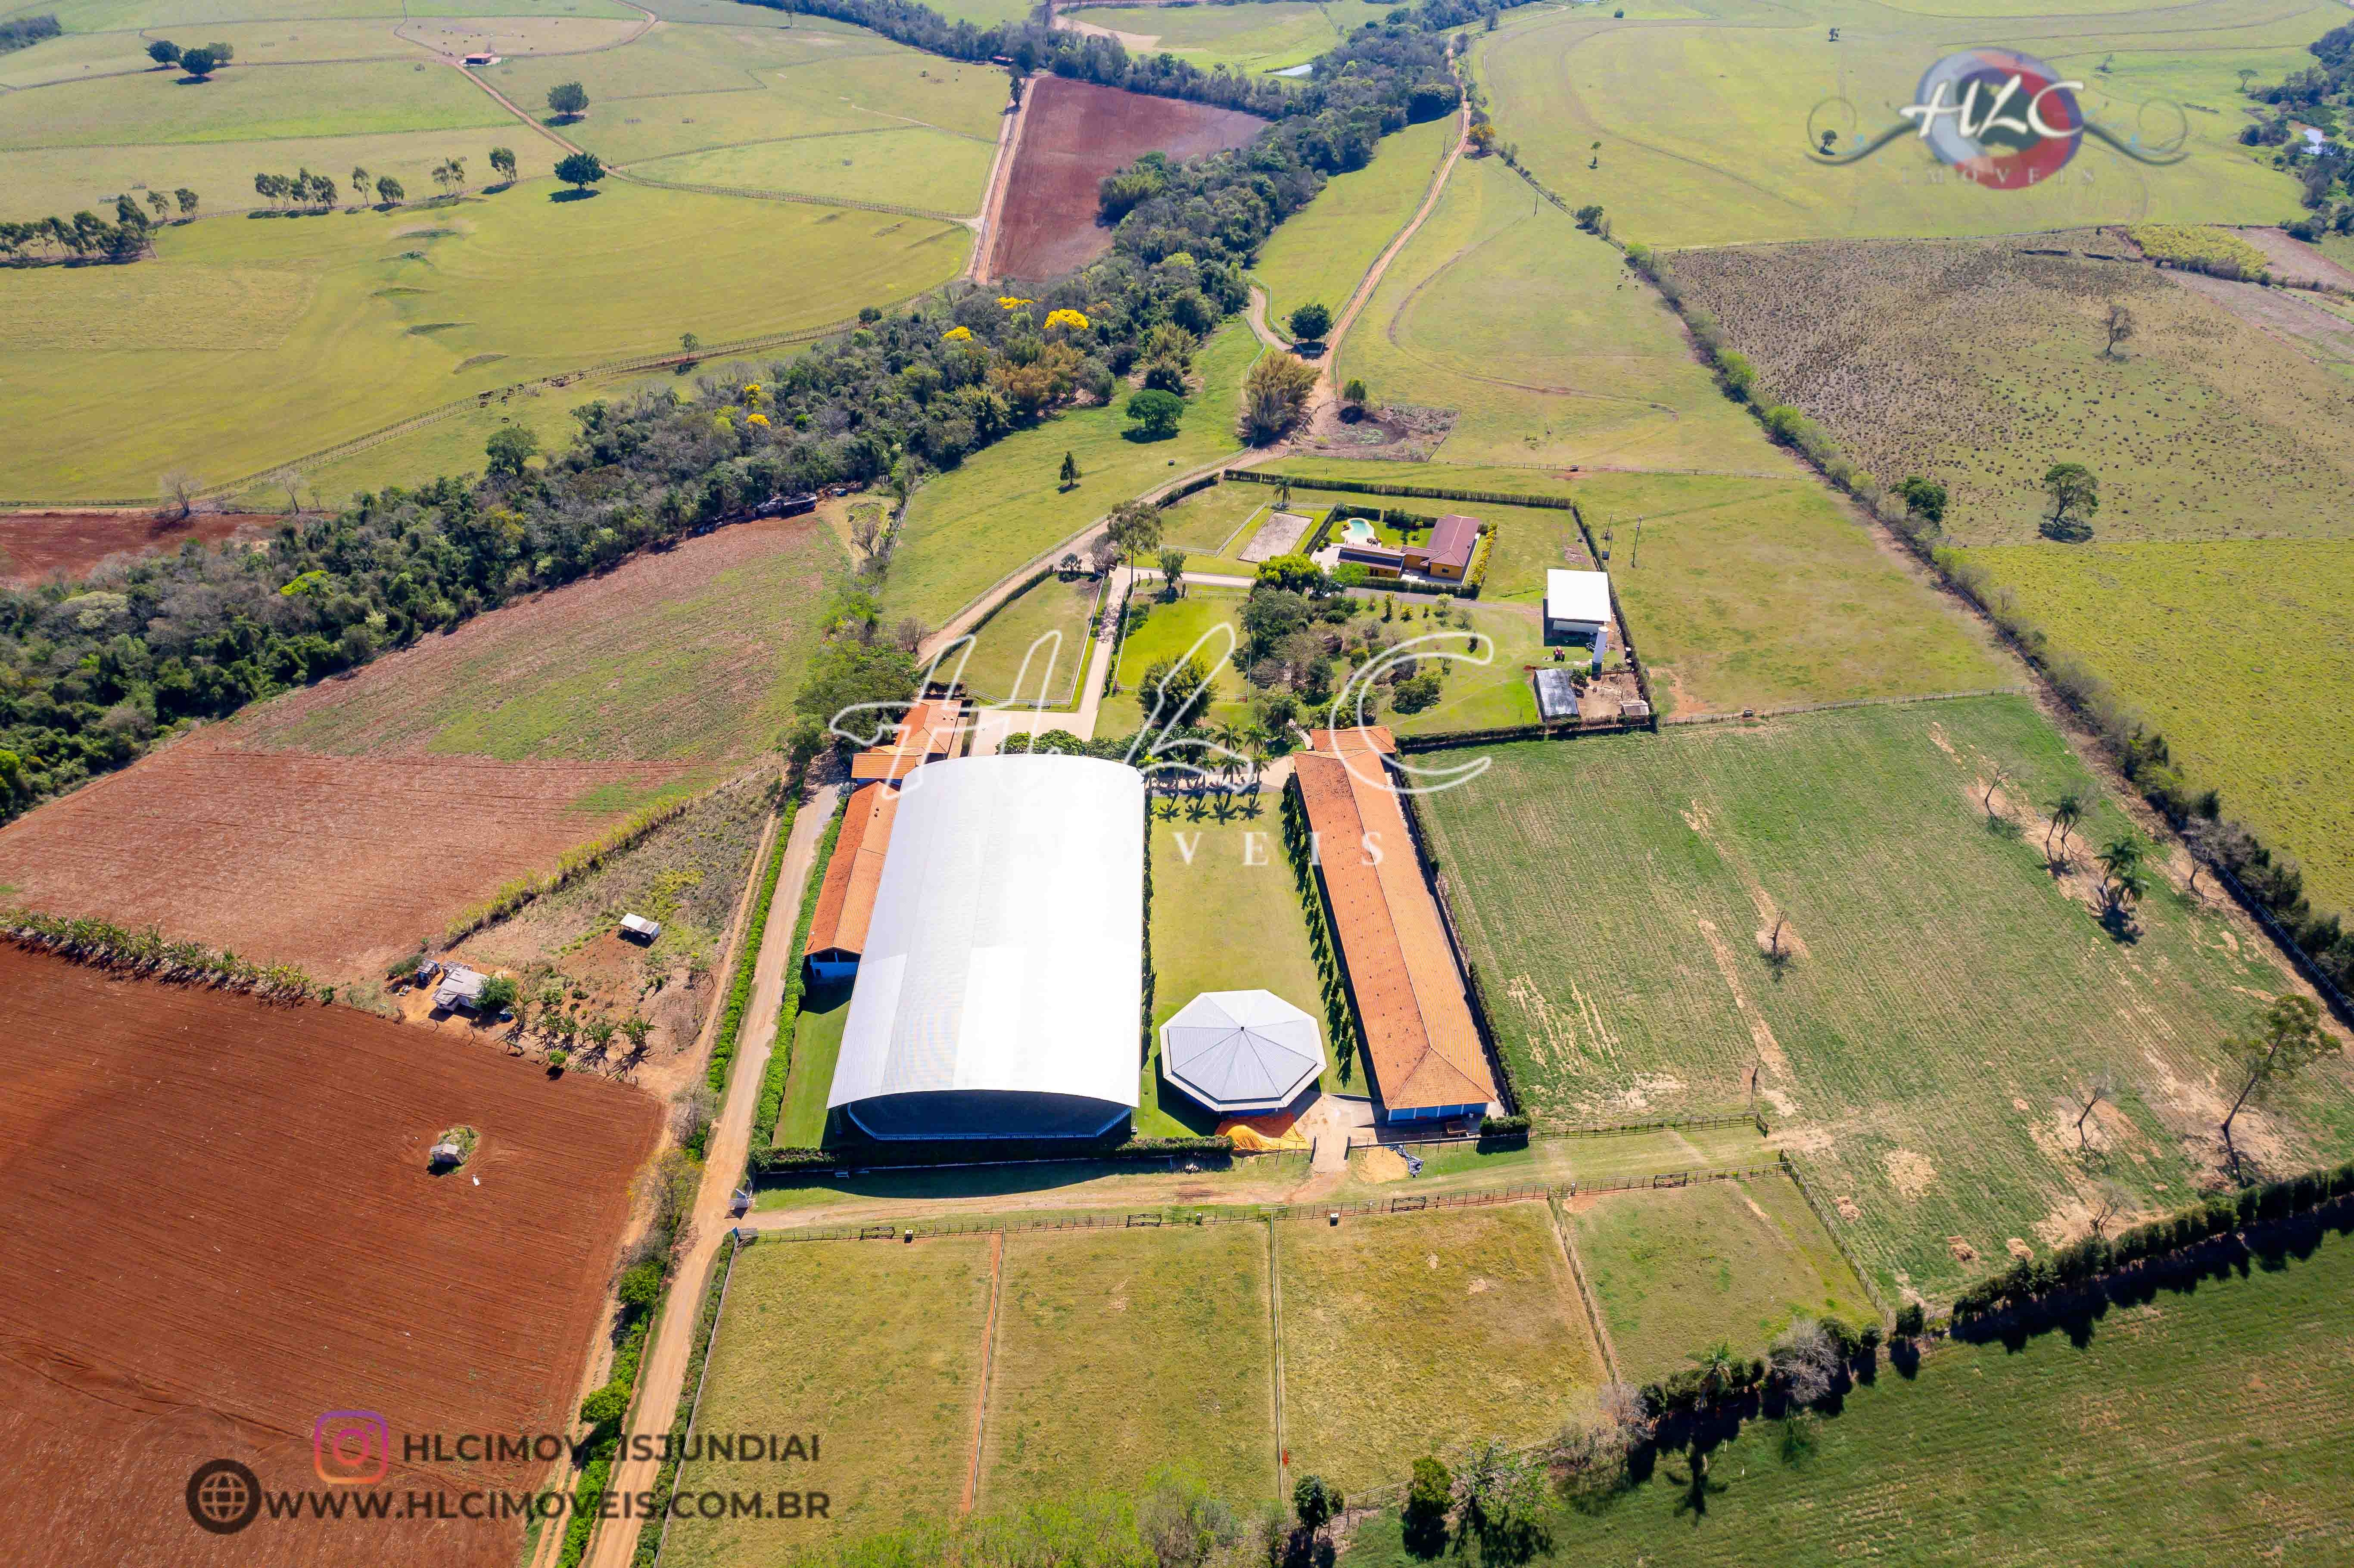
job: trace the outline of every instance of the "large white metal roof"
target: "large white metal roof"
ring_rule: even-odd
[[[1547,571],[1545,614],[1547,620],[1606,624],[1610,618],[1609,583],[1606,573],[1554,568]]]
[[[1019,1124],[1038,1096],[1099,1101],[1108,1118],[1137,1107],[1140,1091],[1144,795],[1141,775],[1121,764],[1061,756],[1013,755],[947,760],[916,770],[904,784],[830,1095],[830,1107],[890,1096],[940,1096],[944,1121],[990,1117],[987,1103],[1002,1103],[1008,1123]],[[896,1101],[897,1126],[921,1118],[921,1105]],[[1024,1136],[1029,1128],[1010,1125],[982,1136]]]
[[[1201,993],[1161,1025],[1162,1067],[1171,1080],[1210,1108],[1226,1111],[1263,1111],[1283,1107],[1320,1074],[1324,1064],[1319,1027],[1310,1016],[1267,990],[1254,990]]]

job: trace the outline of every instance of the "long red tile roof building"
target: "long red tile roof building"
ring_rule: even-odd
[[[1310,829],[1320,836],[1320,873],[1382,1101],[1390,1114],[1420,1108],[1486,1106],[1499,1102],[1496,1084],[1435,898],[1424,879],[1399,798],[1388,785],[1383,756],[1395,749],[1388,730],[1368,726],[1362,729],[1312,732],[1310,751],[1295,757],[1294,771]]]

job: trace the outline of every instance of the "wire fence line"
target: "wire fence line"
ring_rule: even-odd
[[[1786,1156],[1773,1162],[1736,1167],[1712,1167],[1604,1179],[1451,1192],[1405,1193],[1352,1201],[1216,1208],[1122,1210],[1047,1216],[989,1215],[801,1227],[738,1227],[735,1234],[740,1245],[757,1242],[900,1241],[949,1236],[1101,1229],[1140,1229],[1357,1217],[1465,1208],[1642,1190],[1671,1190],[1702,1183],[1797,1173]]]

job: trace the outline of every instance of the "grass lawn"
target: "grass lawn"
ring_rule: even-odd
[[[1008,1237],[978,1507],[992,1510],[1029,1504],[1066,1504],[1097,1491],[1140,1492],[1153,1471],[1166,1465],[1195,1478],[1237,1510],[1275,1492],[1276,1462],[1267,1234],[1259,1224],[1017,1234]]]
[[[1439,450],[1450,463],[1479,465],[1616,465],[1782,474],[1796,472],[1789,459],[1769,444],[1748,415],[1724,398],[1692,355],[1680,321],[1628,273],[1617,250],[1578,229],[1567,215],[1543,202],[1499,159],[1459,162],[1431,217],[1394,262],[1340,350],[1336,379],[1363,379],[1375,401],[1453,408],[1458,418]]]
[[[1317,1472],[1347,1490],[1403,1483],[1415,1458],[1435,1452],[1444,1457],[1487,1438],[1527,1444],[1550,1435],[1587,1400],[1605,1374],[1546,1205],[1532,1202],[1350,1219],[1336,1227],[1311,1222],[1277,1225],[1284,1355],[1285,1432],[1293,1477]]]
[[[1441,637],[1433,649],[1488,653],[1485,664],[1447,662],[1442,667],[1442,694],[1437,704],[1416,714],[1396,713],[1384,701],[1381,721],[1403,735],[1456,732],[1535,724],[1539,718],[1526,666],[1544,661],[1542,615],[1528,607],[1474,603],[1458,605],[1470,614],[1471,632],[1487,641],[1474,644],[1459,630],[1445,631],[1437,620],[1420,618],[1393,622],[1385,628],[1403,641],[1427,635]],[[1399,594],[1398,607],[1417,611],[1448,602]]]
[[[1108,406],[1073,409],[1004,439],[923,485],[910,504],[886,588],[886,609],[893,618],[912,614],[933,627],[943,623],[1000,579],[1108,514],[1114,506],[1236,450],[1234,418],[1241,377],[1258,353],[1246,323],[1225,325],[1195,357],[1204,389],[1189,402],[1178,435],[1161,441],[1129,441],[1122,392]],[[1080,484],[1066,492],[1059,487],[1059,467],[1065,452],[1074,454],[1083,473]]]
[[[1761,1355],[1794,1317],[1836,1317],[1860,1327],[1879,1321],[1880,1315],[1791,1181],[1785,1177],[1740,1181],[1709,1181],[1677,1189],[1643,1189],[1571,1201],[1571,1234],[1626,1380],[1641,1385],[1690,1364],[1690,1356],[1724,1340],[1738,1356]]]
[[[1655,697],[1666,714],[1697,714],[1868,697],[1988,689],[2015,682],[2017,673],[1988,652],[1979,629],[1880,546],[1838,500],[1816,482],[1604,473],[1579,482],[1578,502],[1596,536],[1613,531],[1611,576],[1636,648],[1649,665]]]
[[[1829,236],[2017,233],[2110,222],[2160,221],[2275,222],[2296,205],[2295,185],[2236,145],[2241,66],[2273,82],[2310,62],[2304,47],[2338,19],[2326,5],[2294,5],[2265,13],[2225,6],[2191,16],[2151,5],[2037,39],[2012,36],[2091,86],[2081,101],[2093,120],[2131,130],[2138,105],[2158,99],[2221,111],[2186,114],[2189,158],[2161,172],[2088,143],[2062,177],[2028,190],[1928,180],[1925,162],[1887,152],[1846,169],[1813,165],[1802,138],[1789,133],[1827,94],[1855,102],[1866,135],[1894,118],[1882,104],[1908,102],[1923,69],[1957,46],[1951,16],[1919,4],[1827,45],[1827,26],[1848,18],[1831,0],[1803,0],[1770,16],[1680,12],[1700,25],[1646,26],[1595,8],[1553,9],[1513,18],[1478,39],[1472,58],[1500,127],[1532,169],[1573,206],[1603,205],[1621,238],[1652,244],[1690,245]],[[1752,82],[1751,90],[1725,91],[1724,80]]]
[[[1044,700],[1051,707],[1072,705],[1090,652],[1088,621],[1104,587],[1102,580],[1083,575],[1067,580],[1050,574],[1004,604],[976,630],[971,652],[961,671],[966,686],[980,699],[992,702]],[[1060,642],[1033,648],[1039,639],[1059,633]]]
[[[928,127],[897,127],[783,138],[651,160],[634,166],[633,173],[661,180],[872,201],[955,212],[980,208],[994,157],[994,143]]]
[[[1149,602],[1150,607],[1141,622],[1132,621],[1119,650],[1116,676],[1119,690],[1101,698],[1096,732],[1099,737],[1132,735],[1147,716],[1145,705],[1158,700],[1154,693],[1137,691],[1138,684],[1153,663],[1164,658],[1182,659],[1199,645],[1198,656],[1216,670],[1209,708],[1193,722],[1211,724],[1241,720],[1246,715],[1250,687],[1240,672],[1234,670],[1228,658],[1240,636],[1239,615],[1246,594],[1241,590],[1195,587],[1175,600],[1150,599],[1150,589],[1140,588],[1130,602],[1137,607]]]
[[[1753,1069],[1778,1141],[1796,1150],[1885,1295],[1907,1285],[1935,1298],[2006,1260],[2011,1237],[2038,1251],[2084,1231],[2086,1198],[2110,1181],[2144,1211],[2172,1207],[2194,1189],[2213,1152],[2224,1040],[2286,981],[2227,921],[2160,884],[2141,906],[2138,940],[2119,943],[2093,916],[2087,883],[2058,884],[2045,867],[2036,807],[2069,789],[2093,801],[2077,842],[2103,844],[2128,825],[2027,699],[1996,697],[1793,716],[1766,723],[1495,748],[1488,773],[1422,802],[1422,814],[1528,1109],[1541,1120],[1597,1122],[1743,1107]],[[2354,1139],[2346,1069],[2333,1064],[2266,1112],[2264,1168],[2280,1171],[2341,1158]],[[2093,1150],[2079,1153],[2071,1096],[2086,1075],[2106,1067],[2123,1085]],[[1997,803],[2028,820],[1990,824],[1979,802],[1998,766],[2007,777]],[[1781,917],[1789,961],[1778,977],[1764,950]]]
[[[1301,304],[1320,302],[1338,317],[1378,256],[1417,209],[1458,128],[1454,120],[1443,118],[1410,127],[1383,140],[1373,161],[1363,169],[1336,175],[1308,207],[1278,228],[1262,249],[1252,275],[1268,294],[1268,324],[1288,337],[1289,311]]]
[[[507,112],[455,70],[395,60],[225,69],[200,86],[186,85],[177,71],[149,71],[0,94],[0,151],[41,147],[143,145],[162,167],[167,144],[207,142],[232,143],[515,125]],[[249,172],[241,196],[253,200]],[[224,190],[217,199],[226,206],[231,195]],[[333,171],[341,185],[345,167]]]
[[[551,201],[552,183],[528,181],[499,195],[424,208],[288,219],[203,221],[164,232],[159,259],[133,268],[39,269],[16,275],[1,301],[0,421],[23,437],[0,451],[0,495],[61,499],[152,496],[157,472],[184,467],[211,483],[248,475],[469,395],[622,356],[672,349],[684,329],[712,343],[824,324],[929,287],[961,269],[970,237],[956,227],[890,215],[732,199],[610,183],[590,201]],[[744,285],[781,249],[796,255],[801,285],[786,294]],[[187,324],[160,338],[146,323],[166,317]]]
[[[951,1237],[903,1245],[831,1243],[756,1245],[737,1256],[707,1362],[696,1427],[701,1432],[821,1435],[822,1457],[779,1480],[776,1465],[729,1460],[683,1465],[678,1484],[681,1491],[774,1489],[781,1485],[826,1491],[832,1506],[827,1521],[696,1518],[673,1521],[664,1549],[665,1562],[746,1568],[783,1563],[814,1541],[890,1528],[917,1515],[942,1516],[958,1507],[967,1477],[979,1407],[991,1275],[989,1237]]]
[[[2334,1234],[2308,1254],[2263,1258],[2248,1273],[2112,1307],[2084,1328],[2080,1344],[2055,1331],[2006,1345],[1938,1345],[1909,1377],[1887,1369],[1845,1395],[1841,1412],[1787,1438],[1781,1422],[1756,1422],[1705,1456],[1705,1510],[1695,1511],[1690,1452],[1666,1453],[1646,1480],[1592,1514],[1562,1510],[1550,1517],[1550,1563],[1746,1568],[1861,1561],[1994,1568],[2051,1563],[2333,1563],[2354,1531],[2354,1458],[2342,1437],[2354,1397],[2354,1354],[2340,1305],[2354,1287],[2354,1243]],[[1359,1529],[1346,1568],[1408,1568],[1394,1516]]]
[[[827,1128],[831,1083],[838,1059],[852,994],[850,984],[841,982],[806,990],[790,1040],[791,1055],[785,1095],[772,1136],[773,1145],[782,1148],[816,1148],[823,1146]]]
[[[1162,547],[1181,548],[1188,554],[1186,574],[1256,577],[1257,565],[1239,559],[1240,553],[1272,514],[1273,491],[1251,483],[1220,483],[1197,492],[1161,511]]]
[[[1320,982],[1310,948],[1305,916],[1282,846],[1272,792],[1264,796],[1161,798],[1153,804],[1150,847],[1152,875],[1151,936],[1154,979],[1153,1032],[1143,1070],[1143,1103],[1135,1118],[1138,1136],[1176,1136],[1213,1130],[1218,1118],[1161,1077],[1158,1030],[1167,1019],[1204,991],[1267,989],[1323,1024]],[[1327,1041],[1324,1085],[1336,1090],[1348,1087]]]
[[[2340,540],[2247,540],[2188,544],[2033,545],[1967,551],[2026,617],[2046,629],[2055,647],[2106,678],[2122,703],[2147,715],[2190,778],[2221,789],[2228,813],[2247,821],[2269,844],[2301,862],[2308,895],[2323,908],[2354,908],[2354,793],[2336,784],[2354,776],[2354,731],[2339,720],[2347,692],[2354,691],[2354,542]]]

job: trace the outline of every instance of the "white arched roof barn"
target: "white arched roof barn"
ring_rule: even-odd
[[[1120,764],[1061,756],[1019,755],[945,760],[916,771],[904,785],[828,1102],[875,1139],[1083,1138],[1113,1131],[1140,1101],[1145,790],[1140,774]]]

